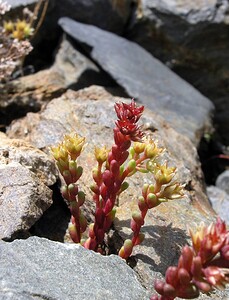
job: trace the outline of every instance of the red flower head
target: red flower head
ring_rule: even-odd
[[[144,134],[143,133],[140,127],[136,124],[140,118],[143,112],[144,108],[144,106],[137,107],[133,99],[130,104],[123,103],[116,103],[115,105],[115,109],[117,116],[120,119],[116,121],[116,125],[120,131],[124,136],[129,136],[129,139],[133,141],[141,141],[142,138]]]
[[[226,224],[219,218],[218,218],[216,223],[215,224],[211,224],[207,227],[203,225],[202,225],[196,233],[194,233],[190,230],[191,237],[192,239],[193,247],[197,255],[201,256],[202,263],[208,262],[209,261],[221,250],[228,244],[228,237],[229,233],[226,228]]]

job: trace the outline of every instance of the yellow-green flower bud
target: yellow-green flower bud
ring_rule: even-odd
[[[131,159],[128,164],[128,171],[131,172],[135,170],[136,166],[136,161],[133,159]]]
[[[103,164],[107,159],[109,151],[106,147],[107,146],[105,146],[101,148],[95,147],[95,148],[94,152],[95,156],[96,159],[99,164]]]
[[[98,182],[99,180],[99,171],[97,167],[96,167],[92,169],[92,175],[95,182]]]
[[[157,196],[155,194],[151,193],[150,192],[147,196],[147,197],[146,201],[149,209],[150,209],[157,206],[159,204],[157,198]]]
[[[14,29],[14,23],[11,21],[7,22],[4,22],[3,26],[6,32],[8,33],[12,33]]]
[[[123,258],[123,259],[127,259],[131,254],[133,249],[133,244],[131,240],[130,239],[126,239],[128,240],[125,240],[124,244],[121,248],[119,252],[119,256]]]
[[[64,142],[63,142],[65,147],[67,151],[71,157],[72,160],[76,160],[76,159],[80,154],[82,150],[85,143],[85,138],[83,137],[81,137],[77,134],[72,134],[70,135],[66,135],[64,138]]]
[[[60,159],[64,160],[64,161],[68,159],[68,154],[66,150],[65,149],[65,148],[61,142],[57,147],[51,147],[51,151],[54,158],[58,161]]]
[[[16,30],[20,31],[24,31],[24,30],[27,25],[26,21],[24,20],[18,20],[16,24]]]
[[[124,165],[121,165],[120,168],[120,177],[123,173],[125,168],[124,169]]]
[[[148,173],[149,171],[145,168],[140,167],[136,167],[136,170],[141,173]]]
[[[27,38],[32,34],[33,30],[29,25],[28,23],[27,25],[24,29],[24,34],[25,38]]]
[[[162,191],[161,196],[169,199],[172,200],[181,198],[184,194],[183,187],[184,186],[179,184],[179,183],[175,183],[173,184],[168,186]]]
[[[146,158],[153,159],[160,154],[163,150],[162,148],[158,148],[156,144],[155,144],[153,140],[149,140],[145,146],[145,148],[144,153]]]
[[[174,167],[168,167],[166,163],[163,165],[158,165],[160,164],[155,165],[155,168],[153,172],[154,174],[155,179],[157,182],[157,183],[161,185],[170,183],[172,179],[175,175],[176,168]]]
[[[92,184],[90,187],[91,191],[94,192],[94,193],[99,195],[99,189],[97,185],[98,184]]]
[[[142,226],[144,223],[144,219],[142,217],[141,213],[137,211],[136,211],[132,213],[132,217],[135,222],[140,226]]]
[[[126,181],[122,183],[121,188],[121,192],[122,192],[128,188],[129,186],[128,181],[127,183]]]
[[[69,163],[69,170],[73,178],[75,179],[77,171],[77,164],[75,160],[70,160]]]
[[[85,200],[85,193],[83,191],[79,191],[78,194],[78,202],[79,206],[82,206],[84,204]]]
[[[80,242],[80,240],[78,236],[77,231],[75,224],[70,223],[68,227],[68,230],[70,235],[73,242],[78,243]]]
[[[150,160],[148,161],[147,161],[146,165],[146,169],[151,172],[155,172],[154,171],[156,167],[156,163],[154,161]]]
[[[78,166],[76,172],[76,180],[77,180],[81,177],[83,173],[83,169],[82,166]]]
[[[146,205],[145,200],[143,196],[140,196],[138,200],[138,206],[140,210],[140,211],[144,211],[144,210],[148,209],[147,204]]]
[[[145,198],[148,192],[149,184],[144,184],[142,188],[142,196]]]
[[[135,153],[139,154],[143,152],[144,152],[146,144],[145,143],[135,142],[134,141],[133,148],[135,152]]]
[[[130,158],[133,158],[135,154],[135,151],[133,147],[130,147],[129,150]]]
[[[155,187],[152,183],[151,185],[150,183],[148,191],[151,193],[154,193]]]

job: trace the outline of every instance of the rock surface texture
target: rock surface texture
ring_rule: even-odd
[[[207,187],[207,194],[214,210],[220,215],[222,219],[226,221],[227,224],[229,224],[229,194],[224,191],[224,190],[219,188],[215,186],[211,186]]]
[[[208,0],[204,1],[196,0],[191,1],[169,0],[142,0],[137,2],[135,11],[126,34],[127,38],[138,43],[154,55],[165,63],[183,78],[189,82],[215,103],[216,107],[216,120],[219,127],[219,131],[227,143],[229,142],[228,134],[229,122],[226,114],[229,110],[228,92],[229,68],[228,60],[229,38],[228,40],[229,28],[229,2],[226,0]]]
[[[93,59],[97,61],[102,67],[106,71],[123,87],[130,96],[135,98],[153,111],[160,115],[174,128],[179,132],[186,135],[197,145],[200,138],[204,131],[210,127],[210,117],[213,107],[210,101],[153,57],[146,51],[138,45],[128,41],[123,38],[90,25],[86,25],[72,20],[68,18],[61,18],[59,23],[66,33],[67,33],[80,43],[85,44],[91,48],[90,54]]]
[[[11,243],[0,242],[0,299],[19,300],[46,299],[59,300],[86,300],[90,299],[95,300],[109,299],[116,300],[148,300],[149,296],[146,291],[139,283],[133,270],[125,264],[126,263],[116,256],[105,257],[87,250],[80,246],[69,244],[63,244],[36,237],[32,237],[26,240],[18,240]]]
[[[43,214],[46,209],[52,204],[52,191],[48,186],[52,185],[56,182],[57,174],[55,167],[54,162],[50,160],[46,154],[23,141],[15,139],[10,140],[2,133],[0,133],[1,144],[0,147],[0,239],[11,239],[20,236],[27,235],[30,228]]]
[[[221,189],[225,191],[228,195],[229,193],[229,170],[225,170],[224,172],[219,175],[216,181],[216,186]]]

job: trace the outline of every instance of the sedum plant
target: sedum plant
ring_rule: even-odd
[[[133,212],[130,226],[133,232],[132,238],[125,241],[123,246],[118,253],[123,258],[128,258],[131,254],[134,246],[139,244],[143,241],[144,236],[141,232],[141,228],[144,224],[144,219],[148,210],[153,208],[166,201],[181,198],[183,195],[183,186],[174,179],[176,167],[168,167],[167,163],[160,164],[158,159],[162,154],[164,149],[158,147],[154,141],[145,137],[138,122],[144,110],[143,106],[137,107],[133,100],[130,104],[122,103],[115,103],[115,109],[117,118],[113,132],[114,138],[114,143],[109,151],[106,147],[98,148],[96,147],[94,152],[97,165],[92,171],[92,175],[94,182],[91,187],[95,204],[95,218],[94,222],[88,226],[88,236],[85,241],[83,234],[87,228],[87,222],[80,209],[85,200],[85,196],[83,192],[79,190],[77,182],[82,174],[83,168],[79,166],[77,160],[85,144],[85,139],[76,134],[66,135],[64,139],[58,146],[51,149],[59,170],[64,180],[64,184],[62,188],[62,195],[68,201],[72,216],[69,228],[69,232],[72,239],[75,243],[80,243],[86,248],[97,252],[104,253],[105,244],[104,241],[105,235],[109,230],[115,217],[115,205],[117,198],[122,192],[128,188],[127,178],[132,176],[137,172],[152,174],[152,184],[145,184],[142,189],[142,194],[138,200],[138,211]]]
[[[10,6],[6,1],[0,0],[0,83],[5,83],[11,79],[12,74],[16,68],[22,66],[25,56],[31,52],[33,48],[31,44],[31,40],[39,29],[44,19],[45,15],[48,6],[49,0],[39,0],[35,6],[33,13],[26,7],[24,8],[23,13],[23,18],[15,20],[6,20],[7,17],[5,16],[6,12],[10,10]]]
[[[155,290],[162,296],[155,296],[151,297],[151,300],[172,300],[178,297],[186,299],[192,299],[198,297],[200,292],[207,293],[211,292],[215,288],[220,289],[224,289],[229,282],[229,232],[226,228],[226,224],[218,218],[216,223],[208,226],[201,225],[198,229],[196,233],[190,230],[192,241],[192,246],[184,246],[181,253],[177,266],[172,266],[167,269],[165,277],[165,281],[157,281],[155,284]]]
[[[85,138],[75,134],[66,135],[61,143],[51,150],[63,179],[62,194],[67,201],[72,215],[69,225],[69,232],[73,242],[80,243],[86,248],[105,255],[105,237],[111,226],[116,214],[115,204],[118,196],[128,188],[128,178],[138,172],[143,173],[150,173],[153,181],[149,184],[144,184],[138,202],[138,210],[132,212],[130,227],[132,231],[132,235],[130,239],[125,240],[119,252],[119,256],[126,259],[132,254],[133,248],[144,240],[144,236],[141,230],[148,210],[154,208],[164,202],[181,198],[184,194],[183,187],[176,179],[176,167],[168,167],[168,162],[161,164],[160,159],[163,154],[164,149],[158,147],[152,139],[146,138],[138,122],[144,110],[143,106],[138,107],[133,99],[130,104],[122,103],[115,103],[115,109],[117,117],[113,131],[114,143],[111,149],[95,147],[94,153],[96,165],[92,171],[94,183],[90,186],[95,204],[94,222],[88,225],[85,217],[82,212],[81,207],[85,200],[85,194],[79,190],[78,182],[84,170],[78,163],[78,159],[85,145]],[[171,300],[178,296],[189,299],[197,297],[200,291],[209,292],[213,286],[217,287],[219,282],[224,288],[228,272],[215,266],[207,265],[220,250],[223,254],[221,260],[225,262],[228,258],[228,246],[229,240],[225,225],[222,221],[218,220],[217,224],[206,229],[202,228],[199,234],[191,234],[193,241],[193,248],[187,246],[183,248],[178,267],[169,267],[166,273],[166,282],[155,282],[155,289],[162,296],[153,296],[150,300]]]
[[[6,22],[6,21],[3,22],[2,18],[6,12],[10,10],[10,5],[5,1],[0,0],[0,82],[6,82],[10,77],[12,73],[18,64],[18,62],[32,50],[32,47],[28,39],[32,32],[32,29],[29,23],[24,20],[17,20],[16,22],[10,21]]]

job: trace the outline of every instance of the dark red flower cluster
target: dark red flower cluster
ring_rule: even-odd
[[[137,107],[133,99],[130,104],[120,103],[116,103],[115,105],[115,109],[118,119],[115,124],[121,133],[130,140],[135,141],[141,141],[142,138],[144,134],[141,130],[140,126],[136,124],[140,118],[143,112],[144,108],[144,106]]]
[[[109,229],[114,219],[115,214],[114,207],[116,198],[123,189],[123,182],[125,178],[120,172],[120,168],[127,159],[129,155],[129,151],[128,150],[131,145],[131,141],[140,141],[143,136],[143,132],[141,132],[140,127],[136,124],[140,118],[145,106],[137,107],[133,99],[130,104],[120,103],[114,104],[118,119],[116,122],[116,126],[114,129],[114,139],[115,143],[108,154],[105,170],[101,170],[103,165],[99,164],[97,169],[94,173],[93,176],[95,183],[93,190],[94,194],[93,198],[96,204],[95,222],[89,234],[89,238],[84,245],[85,247],[99,252],[102,246],[105,234]]]

